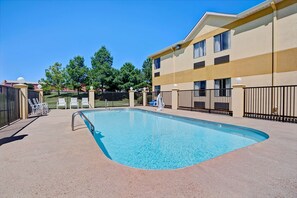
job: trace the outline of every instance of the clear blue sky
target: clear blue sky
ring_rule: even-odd
[[[203,15],[206,11],[237,14],[264,1],[264,0],[155,0],[148,1],[138,0],[68,0],[0,0],[0,82],[5,79],[13,80],[22,75],[27,81],[37,81],[44,76],[44,70],[55,62],[61,62],[65,67],[71,58],[77,55],[84,56],[87,67],[91,67],[90,58],[102,45],[106,46],[114,58],[114,67],[119,68],[126,62],[130,62],[140,69],[147,56],[184,38]]]

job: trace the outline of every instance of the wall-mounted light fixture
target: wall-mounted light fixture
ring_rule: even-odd
[[[24,84],[25,83],[25,79],[23,77],[19,77],[18,76],[17,81],[19,84]]]
[[[181,44],[177,44],[175,47],[175,50],[177,50],[181,49]]]

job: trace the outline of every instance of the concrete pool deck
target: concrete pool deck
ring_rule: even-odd
[[[149,171],[136,169],[121,165],[105,157],[81,119],[77,116],[75,131],[71,131],[71,114],[77,110],[52,110],[48,116],[40,117],[16,135],[26,135],[22,140],[14,141],[0,146],[0,198],[9,197],[297,197],[297,124],[284,123],[244,118],[235,118],[228,116],[177,110],[164,109],[164,113],[174,114],[189,117],[250,127],[261,130],[269,134],[270,138],[263,142],[237,150],[193,166],[177,170],[159,171]],[[156,110],[149,107],[141,109]]]

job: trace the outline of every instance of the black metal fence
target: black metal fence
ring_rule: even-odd
[[[129,93],[127,92],[103,92],[101,93],[96,93],[95,96],[95,108],[100,107],[122,107],[129,106]]]
[[[286,86],[252,87],[248,87],[244,89],[244,116],[246,117],[262,119],[297,123],[297,85],[290,86]]]
[[[142,106],[143,104],[143,93],[141,92],[135,92],[134,95],[134,105],[137,106]]]
[[[28,101],[30,98],[31,102],[33,102],[33,98],[37,98],[39,101],[39,92],[33,90],[29,90],[28,88]],[[31,114],[32,113],[32,109],[29,103],[28,104],[28,114]]]
[[[59,96],[57,92],[51,92],[50,94],[46,95],[44,95],[44,102],[46,102],[47,103],[49,108],[52,109],[56,109],[57,107],[57,103],[59,98],[64,98],[67,105],[67,108],[71,108],[70,107],[69,103],[70,105],[71,98],[77,98],[78,100],[79,105],[81,105],[81,102],[82,98],[88,98],[88,92],[81,92],[77,93],[76,91],[61,91]]]
[[[162,91],[160,92],[163,99],[163,101],[165,104],[165,108],[172,108],[172,91]]]
[[[231,88],[227,88],[225,89],[211,89],[189,90],[179,90],[178,93],[178,109],[194,111],[223,114],[232,115],[232,100],[231,96],[232,90]]]
[[[8,125],[12,122],[18,120],[20,117],[20,113],[19,102],[20,98],[19,93],[20,95],[19,89],[11,87],[8,87],[0,85],[0,128],[4,126]]]
[[[150,106],[155,106],[156,105],[156,101],[158,94],[158,92],[147,92],[146,97],[147,97],[147,101],[146,99],[147,104],[145,105]]]
[[[172,91],[156,91],[154,92],[147,92],[147,105],[150,106],[156,106],[157,103],[156,102],[159,92],[160,93],[163,99],[163,101],[165,104],[165,108],[172,108]]]

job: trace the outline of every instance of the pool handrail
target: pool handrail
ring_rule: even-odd
[[[74,117],[75,119],[76,115],[80,115],[82,117],[90,124],[91,128],[92,129],[90,129],[93,134],[95,130],[95,127],[94,126],[89,119],[80,111],[78,111],[72,114],[72,131],[74,131]]]

